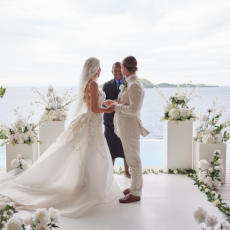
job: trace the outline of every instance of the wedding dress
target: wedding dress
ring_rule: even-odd
[[[21,175],[16,178],[0,182],[0,203],[5,202],[13,201],[16,205],[18,209],[29,210],[33,210],[37,208],[45,208],[54,207],[60,210],[63,216],[78,217],[95,205],[109,202],[122,196],[120,189],[115,180],[113,173],[113,168],[111,156],[102,130],[102,114],[92,112],[88,110],[75,118],[64,132],[59,137],[56,141],[40,158],[35,164]],[[101,106],[106,97],[103,92],[99,91],[98,105]]]

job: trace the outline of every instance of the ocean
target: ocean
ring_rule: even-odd
[[[163,133],[163,122],[160,120],[163,115],[163,109],[166,101],[160,96],[157,89],[152,88],[150,89],[145,89],[145,98],[141,115],[141,118],[144,126],[150,131],[150,135],[142,139],[141,147],[143,164],[146,166],[152,166],[150,165],[158,166],[162,165]],[[9,124],[13,122],[16,118],[14,113],[14,109],[19,108],[19,113],[22,115],[26,115],[33,111],[34,115],[33,120],[37,122],[42,113],[42,107],[30,104],[37,100],[38,96],[32,92],[32,87],[9,87],[6,92],[4,98],[0,100],[0,123]],[[217,109],[222,111],[223,115],[222,120],[230,118],[230,87],[205,87],[203,88],[198,88],[194,90],[194,97],[190,104],[191,106],[196,108],[195,110],[198,115],[206,112],[208,108],[212,108],[214,101]],[[176,88],[161,88],[160,91],[167,97],[168,97],[176,92]],[[72,87],[56,87],[55,89],[58,95],[62,95],[66,90]],[[4,148],[0,148],[0,164],[4,164],[5,158],[5,152]],[[38,90],[45,95],[47,91],[47,87],[39,87]],[[199,121],[194,122],[194,129],[199,125]],[[118,161],[117,165],[122,165],[122,161]],[[77,88],[72,88],[73,95]],[[181,88],[181,92],[187,89]],[[230,165],[230,160],[228,160],[228,164]]]

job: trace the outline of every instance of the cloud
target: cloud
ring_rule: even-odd
[[[230,18],[229,14],[230,4],[228,0],[205,0],[201,1],[177,0],[173,1],[167,0],[145,0],[111,1],[101,0],[97,1],[89,0],[64,0],[37,1],[33,0],[0,0],[0,61],[1,65],[0,74],[0,82],[9,85],[45,85],[49,84],[58,85],[75,85],[83,63],[88,56],[96,56],[101,59],[102,67],[101,83],[111,78],[111,67],[114,62],[128,55],[135,55],[139,61],[139,75],[155,82],[182,82],[189,81],[213,84],[225,84],[230,85],[229,75],[230,69],[228,62],[230,53]]]

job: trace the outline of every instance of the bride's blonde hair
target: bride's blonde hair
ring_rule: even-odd
[[[84,93],[83,100],[86,104],[88,101],[88,94],[87,90],[88,90],[89,83],[97,77],[99,69],[100,69],[100,60],[98,58],[92,57],[90,58],[89,58],[85,61],[82,72],[82,79],[84,86]]]

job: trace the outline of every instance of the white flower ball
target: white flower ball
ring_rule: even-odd
[[[60,213],[59,210],[53,208],[49,208],[48,212],[49,211],[50,218],[52,218],[54,222],[58,222],[60,217]]]
[[[201,207],[199,208],[198,209],[198,210],[194,212],[194,217],[197,223],[199,224],[204,223],[207,215],[207,212],[203,209]]]
[[[17,159],[13,159],[11,162],[12,169],[13,167],[14,169],[17,168],[19,164],[19,160]]]
[[[178,109],[172,108],[169,112],[169,116],[172,120],[176,120],[180,117],[180,113]]]
[[[207,160],[200,160],[199,163],[199,168],[202,168],[200,169],[205,170],[209,168],[209,164]]]
[[[205,221],[207,226],[213,228],[215,227],[217,223],[218,223],[217,218],[216,216],[209,216],[205,219],[207,220]]]
[[[41,209],[37,209],[35,213],[35,218],[37,223],[39,223],[43,225],[47,225],[49,223],[50,219],[49,212],[48,213],[47,209],[43,208]]]
[[[7,226],[7,230],[22,230],[22,227],[21,227],[23,223],[22,219],[16,217],[12,217],[8,222],[6,228]]]
[[[173,107],[173,105],[169,103],[167,105],[166,103],[164,110],[166,113],[170,111]]]

